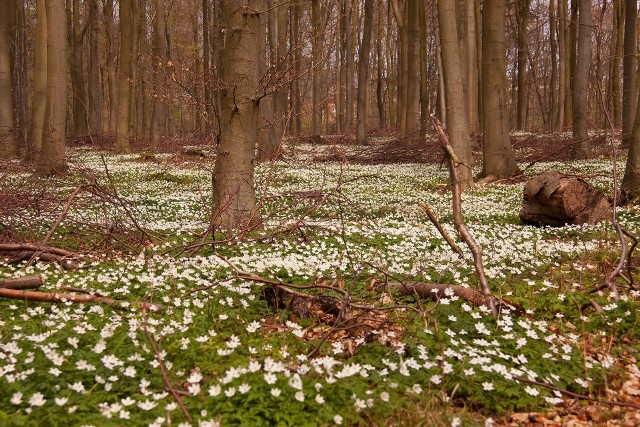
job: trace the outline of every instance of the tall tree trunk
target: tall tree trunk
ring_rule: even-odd
[[[624,176],[621,185],[621,189],[626,199],[631,200],[637,200],[640,196],[640,108],[636,108],[634,124],[632,130],[631,135],[628,140],[629,142],[629,148]],[[640,92],[637,96],[639,97],[637,105],[640,105]]]
[[[293,62],[292,68],[294,73],[294,77],[291,83],[291,97],[290,101],[291,107],[291,129],[292,133],[297,134],[301,131],[301,122],[302,118],[301,107],[301,94],[300,90],[301,68],[300,42],[299,38],[300,4],[295,0],[291,5],[290,11],[291,13],[291,31],[290,33],[291,41],[290,45],[292,50],[291,58]]]
[[[530,0],[517,0],[516,5],[518,26],[517,41],[517,125],[517,129],[522,130],[526,128],[527,111],[528,103],[527,72],[528,50],[527,32],[529,20],[530,8]]]
[[[274,160],[280,155],[282,140],[284,136],[288,119],[287,109],[288,103],[287,88],[285,84],[287,77],[287,59],[289,48],[287,45],[288,36],[287,32],[288,24],[288,17],[289,5],[285,3],[277,6],[275,10],[275,36],[276,44],[275,48],[276,60],[275,66],[278,77],[280,77],[280,81],[273,96],[274,136],[269,145],[263,154],[265,159]]]
[[[460,180],[459,184],[462,190],[470,188],[473,184],[472,169],[473,161],[469,129],[465,106],[465,99],[462,87],[462,74],[457,32],[451,31],[456,25],[455,3],[448,0],[438,0],[437,3],[442,64],[444,83],[444,90],[446,94],[446,105],[447,129],[452,147],[461,163],[457,167],[457,175]]]
[[[6,9],[0,16],[0,93],[3,93],[0,97],[0,159],[4,159],[17,157],[18,153],[17,145],[15,137],[15,119],[14,115],[13,82],[11,64],[11,56],[10,15]]]
[[[624,4],[623,0],[613,0],[613,24],[610,47],[610,55],[612,55],[609,68],[608,91],[607,99],[609,100],[612,119],[615,127],[619,128],[621,124],[622,105],[620,81],[621,75],[621,68],[623,56],[624,17]],[[605,128],[609,125],[605,122]]]
[[[567,35],[566,29],[567,25],[567,0],[558,0],[557,8],[558,22],[558,71],[559,75],[558,80],[558,113],[556,119],[556,129],[562,129],[566,124],[565,118],[566,116],[566,100],[568,81],[568,47],[566,39]]]
[[[153,84],[154,100],[151,129],[151,140],[156,142],[167,135],[166,120],[167,84],[165,70],[168,55],[165,22],[165,5],[164,0],[155,0],[156,14],[154,24],[154,38],[153,51],[154,65]]]
[[[229,232],[245,228],[259,221],[254,190],[254,160],[259,104],[259,67],[260,43],[264,43],[264,39],[260,37],[260,0],[246,0],[243,6],[234,0],[223,0],[222,4],[225,27],[225,41],[221,59],[224,64],[222,72],[222,102],[221,129],[219,149],[213,173],[213,201],[212,224]]]
[[[362,34],[362,39],[359,52],[358,71],[357,106],[356,135],[356,144],[366,144],[367,110],[367,92],[369,76],[369,62],[371,42],[371,37],[373,17],[373,0],[365,0],[364,7],[364,22]]]
[[[47,99],[47,28],[45,0],[37,0],[36,8],[37,18],[35,53],[35,61],[33,91],[32,111],[31,130],[30,135],[31,139],[28,157],[31,159],[37,159],[41,151],[42,145],[43,129]]]
[[[622,142],[624,146],[629,146],[637,102],[637,76],[636,71],[637,67],[636,48],[637,42],[636,38],[638,13],[637,2],[631,1],[625,1],[624,47],[623,71],[622,120]]]
[[[466,57],[464,66],[465,72],[465,82],[464,86],[466,90],[467,108],[469,119],[469,125],[470,131],[473,135],[479,131],[479,124],[478,101],[479,94],[478,77],[478,59],[477,38],[478,40],[476,21],[476,12],[475,1],[471,0],[464,0],[464,19],[465,23],[464,28],[465,41],[464,39]]]
[[[28,62],[29,55],[27,48],[27,37],[28,31],[26,19],[26,7],[27,3],[21,0],[10,0],[14,4],[9,7],[11,14],[11,36],[12,52],[11,59],[12,63],[13,83],[14,123],[14,136],[18,151],[26,147],[27,129],[28,90],[29,78]]]
[[[556,0],[549,0],[549,24],[550,32],[549,36],[551,55],[551,69],[549,95],[549,121],[552,130],[556,130],[558,127],[558,93],[557,89],[558,83],[558,43],[557,39]]]
[[[107,46],[107,66],[109,109],[109,123],[108,128],[111,133],[117,133],[118,123],[118,86],[117,69],[116,65],[118,56],[116,52],[116,36],[114,22],[114,0],[105,0],[104,7],[105,23],[105,27]]]
[[[47,101],[43,133],[41,154],[38,159],[36,170],[39,174],[48,175],[61,173],[66,170],[65,143],[66,136],[67,98],[67,38],[65,20],[65,7],[64,0],[46,0],[47,40]]]
[[[72,7],[70,31],[71,45],[71,78],[72,94],[73,116],[73,134],[76,136],[82,136],[87,134],[87,107],[86,84],[84,72],[84,67],[83,44],[85,32],[81,27],[80,14],[80,4],[79,0],[72,0]]]
[[[591,0],[579,0],[579,24],[577,44],[576,70],[574,78],[574,83],[572,104],[573,130],[573,138],[578,143],[574,145],[575,149],[573,154],[577,158],[585,158],[590,154],[591,148],[588,138],[588,130],[587,126],[588,112],[588,103],[589,69],[591,54],[591,27],[592,23],[591,4]]]
[[[312,117],[311,134],[320,136],[322,123],[322,101],[323,97],[322,90],[322,69],[323,41],[324,35],[322,32],[322,6],[320,0],[312,0],[312,29],[313,33],[312,44]]]
[[[513,175],[517,171],[517,167],[514,154],[510,140],[509,114],[507,100],[505,24],[505,0],[485,0],[482,19],[482,70],[483,128],[484,143],[483,148],[483,168],[482,175],[488,179],[497,179]]]
[[[377,61],[376,72],[376,95],[379,123],[379,127],[385,130],[388,126],[385,97],[385,84],[386,80],[385,63],[385,58],[383,52],[383,32],[384,28],[383,23],[383,7],[382,0],[378,0],[378,9],[376,29],[376,57]]]
[[[135,30],[133,4],[135,0],[121,3],[120,12],[120,65],[118,97],[117,133],[115,147],[115,153],[131,153],[130,136],[130,118],[131,112],[130,99],[132,72],[132,60],[134,46],[133,45],[132,34]]]
[[[89,82],[88,83],[89,129],[91,134],[95,135],[100,133],[102,125],[102,89],[100,83],[101,79],[99,66],[100,56],[99,31],[99,25],[98,15],[99,11],[98,4],[98,0],[89,0],[89,20],[88,37],[89,47],[88,58],[89,62],[88,67]]]
[[[420,36],[419,3],[422,0],[407,0],[405,5],[406,13],[406,26],[407,42],[406,71],[405,82],[407,90],[406,95],[406,113],[404,134],[410,143],[415,144],[421,139],[416,137],[416,133],[419,129],[420,119]]]
[[[391,32],[391,24],[392,20],[391,17],[392,13],[390,10],[387,14],[387,28],[385,40],[385,58],[387,74],[386,80],[387,84],[387,100],[390,126],[397,126],[397,97],[399,93],[397,86],[391,83],[396,81],[395,79],[394,70],[398,69],[394,61]]]
[[[354,86],[354,68],[355,42],[358,35],[356,31],[354,31],[355,21],[357,15],[354,10],[357,6],[356,0],[347,0],[346,29],[346,36],[345,81],[345,111],[343,132],[350,133],[353,131],[354,111],[353,112],[355,95]]]
[[[573,124],[573,96],[575,89],[575,82],[577,55],[577,30],[579,25],[578,20],[578,2],[582,0],[571,0],[570,8],[571,7],[570,13],[567,14],[567,34],[565,37],[565,41],[567,45],[568,60],[567,65],[567,79],[565,99],[565,123],[567,127]]]
[[[429,103],[429,86],[428,82],[429,78],[428,69],[428,46],[426,12],[425,0],[419,0],[420,52],[420,136],[420,140],[424,140],[428,127],[430,106]]]

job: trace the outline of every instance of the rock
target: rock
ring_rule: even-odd
[[[569,224],[593,224],[610,218],[612,214],[611,207],[607,198],[602,192],[595,189],[581,179],[564,175],[556,171],[546,171],[532,178],[525,184],[523,206],[519,214],[521,221],[526,224],[540,226],[561,226]]]

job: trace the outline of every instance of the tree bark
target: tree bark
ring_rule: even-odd
[[[151,127],[151,137],[152,141],[158,141],[167,135],[166,122],[167,81],[165,71],[167,63],[167,44],[165,22],[165,5],[164,0],[155,0],[155,4],[156,12],[154,24],[154,39],[153,56],[154,60],[153,89],[153,109]]]
[[[87,107],[86,84],[84,72],[84,63],[83,48],[85,32],[81,27],[80,14],[80,0],[72,0],[72,9],[69,21],[69,27],[71,46],[71,86],[73,113],[73,136],[83,136],[87,134]]]
[[[89,107],[88,112],[89,130],[92,135],[96,135],[101,132],[102,124],[102,103],[103,103],[100,72],[99,66],[100,58],[99,27],[98,12],[99,14],[98,0],[89,0],[89,19],[90,21],[88,31],[89,50],[88,57],[89,62],[88,67],[89,82],[88,83],[88,97]]]
[[[385,97],[385,90],[388,90],[385,84],[386,80],[385,67],[385,58],[383,52],[383,16],[382,0],[379,0],[378,5],[377,26],[376,30],[377,34],[376,43],[376,51],[377,65],[376,69],[377,75],[376,93],[379,123],[379,127],[385,130],[388,126]]]
[[[47,175],[63,173],[66,169],[65,144],[66,135],[67,99],[67,38],[65,20],[65,7],[64,0],[46,0],[47,24],[47,97],[42,144],[42,151],[37,164],[37,172],[43,175]]]
[[[120,12],[120,65],[118,97],[117,134],[115,148],[116,153],[131,153],[130,136],[130,124],[131,114],[130,95],[132,88],[131,80],[133,73],[132,66],[134,45],[133,44],[132,35],[135,30],[134,17],[134,0],[130,2],[125,2],[121,3]]]
[[[225,41],[221,59],[224,66],[222,73],[222,93],[221,130],[218,154],[213,173],[213,201],[212,224],[230,233],[234,230],[242,230],[259,222],[254,189],[254,160],[259,104],[259,67],[260,43],[264,43],[264,39],[260,37],[260,2],[256,0],[247,0],[242,6],[234,0],[224,0],[222,4],[225,27]]]
[[[437,2],[442,63],[446,104],[447,129],[451,145],[461,163],[456,165],[460,188],[464,191],[473,185],[472,171],[473,162],[469,129],[462,86],[462,78],[457,33],[450,30],[456,26],[455,4],[449,0],[438,0]]]
[[[485,0],[482,19],[482,70],[483,128],[484,143],[483,148],[483,169],[482,174],[485,179],[497,179],[513,175],[518,170],[510,140],[509,112],[507,102],[505,23],[505,0]]]
[[[565,119],[567,104],[566,98],[567,94],[567,86],[569,85],[568,74],[568,62],[567,25],[567,0],[558,0],[557,8],[558,22],[558,71],[559,75],[558,80],[558,111],[556,119],[556,125],[555,129],[561,129],[565,127],[566,123]]]
[[[518,0],[516,3],[517,19],[518,23],[517,42],[517,123],[516,128],[523,131],[526,127],[528,100],[527,73],[528,49],[527,32],[530,10],[530,0]]]
[[[116,44],[116,35],[114,23],[114,0],[105,0],[104,7],[106,40],[107,48],[107,87],[109,103],[109,109],[108,130],[112,133],[117,133],[118,123],[118,90],[117,69],[116,65],[117,61]]]
[[[287,44],[288,36],[287,32],[288,24],[289,6],[286,2],[277,6],[275,10],[275,43],[276,63],[271,65],[276,67],[276,71],[278,78],[277,87],[273,95],[274,136],[267,147],[263,151],[262,158],[266,160],[275,160],[279,156],[288,118],[287,109],[288,105],[287,86],[285,82],[287,78],[287,57],[289,50]]]
[[[416,134],[420,127],[420,37],[419,2],[423,0],[407,0],[405,5],[406,11],[406,32],[407,36],[406,63],[407,61],[406,69],[407,75],[405,76],[406,92],[406,113],[404,134],[409,143],[415,145],[420,141],[419,135]]]
[[[551,55],[551,71],[549,89],[549,121],[552,130],[558,129],[558,62],[558,55],[557,26],[556,11],[557,9],[556,0],[549,0],[549,24],[550,32],[549,36]]]
[[[587,126],[588,112],[588,99],[589,73],[591,53],[591,33],[592,29],[591,0],[579,0],[579,14],[577,47],[576,60],[576,70],[574,80],[572,107],[573,129],[573,137],[576,142],[575,149],[573,154],[575,158],[586,158],[590,153],[591,149],[591,145],[588,139],[588,130]]]
[[[612,57],[610,61],[608,84],[608,94],[609,106],[614,126],[619,129],[621,125],[622,106],[620,81],[621,75],[621,68],[623,56],[624,17],[624,7],[623,0],[613,0],[613,24],[610,47],[610,54]],[[606,129],[609,125],[606,119],[603,125]]]
[[[17,157],[18,153],[17,145],[15,137],[15,123],[14,108],[13,85],[11,62],[11,58],[10,13],[6,10],[0,13],[0,92],[3,96],[0,96],[0,159],[5,159]]]
[[[637,66],[636,50],[637,40],[636,41],[638,12],[637,3],[633,1],[625,1],[624,47],[623,71],[622,108],[622,144],[629,147],[631,140],[631,135],[634,125],[635,112],[637,103],[637,76],[636,72]]]
[[[31,139],[28,157],[34,160],[38,158],[42,148],[43,128],[44,124],[47,99],[47,28],[45,0],[37,0],[36,11],[37,15],[36,42],[34,47],[35,51],[35,61],[33,90],[31,132]]]
[[[371,42],[371,37],[373,17],[373,0],[365,0],[364,7],[364,22],[362,34],[362,39],[359,53],[358,70],[357,108],[356,144],[366,144],[367,110],[367,94],[369,75],[369,62]]]
[[[322,118],[322,71],[323,40],[324,34],[322,34],[322,8],[320,0],[312,0],[311,4],[312,6],[312,48],[312,118],[311,131],[312,135],[316,136],[321,134]]]

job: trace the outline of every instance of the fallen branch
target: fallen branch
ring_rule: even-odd
[[[75,197],[83,190],[84,186],[79,186],[71,193],[63,210],[58,217],[56,221],[42,242],[43,245],[46,245],[55,232],[58,227],[68,212]]]
[[[36,289],[44,284],[44,277],[40,275],[41,276],[27,276],[15,278],[7,279],[0,279],[0,288],[7,289],[19,290],[30,289]]]
[[[454,225],[459,235],[465,242],[472,253],[476,272],[485,300],[495,317],[498,313],[495,304],[494,298],[489,287],[482,261],[482,250],[476,242],[466,226],[462,215],[461,196],[461,191],[458,174],[456,169],[458,165],[462,164],[458,159],[440,122],[433,114],[431,118],[435,128],[442,147],[446,154],[448,164],[451,176],[451,185],[453,200],[452,204]]]
[[[17,244],[0,244],[0,254],[10,255],[14,257],[7,262],[11,264],[36,258],[46,262],[58,262],[64,270],[76,270],[80,266],[73,260],[80,256],[72,252],[62,249],[48,246],[25,243],[19,243]]]
[[[97,291],[88,290],[86,289],[63,285],[58,288],[67,292],[72,292],[95,296],[100,297],[104,297],[104,295]]]
[[[14,244],[0,244],[0,252],[17,252],[26,251],[48,253],[62,257],[75,258],[79,256],[75,253],[62,249],[54,247],[43,245],[38,245],[27,243],[18,243]]]
[[[455,252],[459,255],[460,259],[464,256],[462,250],[459,248],[451,237],[442,226],[437,219],[435,215],[431,210],[425,203],[419,202],[419,205],[423,210],[440,233],[442,236],[453,250]]]
[[[640,409],[640,405],[634,403],[626,402],[619,402],[615,401],[603,400],[585,395],[580,394],[572,392],[568,390],[557,387],[550,384],[527,379],[522,377],[514,376],[512,378],[517,381],[530,384],[535,385],[555,391],[559,392],[566,395],[580,400],[584,400],[612,406],[630,407],[631,408]]]
[[[63,302],[86,303],[100,303],[117,307],[128,302],[120,301],[100,296],[86,295],[80,295],[64,293],[51,293],[10,289],[0,288],[0,297],[21,300],[27,300],[45,302]],[[161,305],[155,303],[133,302],[128,304],[143,310],[161,311],[165,308]]]

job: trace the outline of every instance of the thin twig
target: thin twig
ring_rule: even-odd
[[[63,210],[60,214],[48,233],[41,243],[42,245],[46,245],[51,238],[62,221],[68,212],[74,199],[84,188],[83,186],[79,186],[72,192],[67,201]]]
[[[459,256],[461,259],[464,256],[462,250],[458,247],[454,241],[437,219],[435,215],[431,210],[428,205],[422,202],[418,202],[419,206],[420,206],[443,237],[449,245]]]

